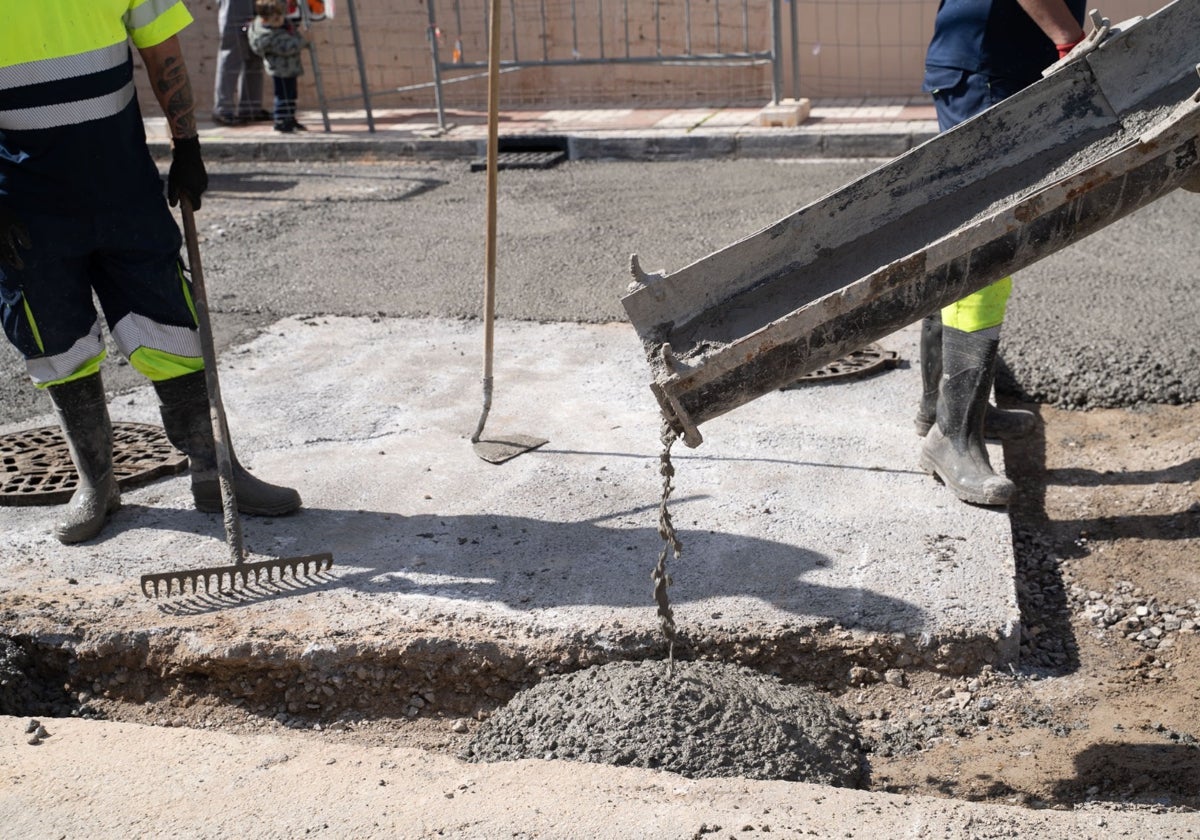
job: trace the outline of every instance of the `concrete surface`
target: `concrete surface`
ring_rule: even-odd
[[[322,650],[332,666],[342,658],[380,655],[409,629],[437,627],[439,636],[465,649],[485,635],[532,662],[554,649],[593,648],[592,659],[661,654],[649,576],[658,554],[658,418],[636,336],[628,325],[502,324],[498,331],[494,405],[484,433],[535,433],[551,443],[498,467],[477,458],[468,440],[482,408],[480,326],[451,320],[302,319],[285,321],[223,360],[223,388],[236,444],[259,475],[300,488],[307,507],[295,518],[246,520],[246,544],[256,555],[293,556],[331,550],[336,566],[315,589],[254,597],[233,611],[238,622],[289,629],[279,649]],[[841,676],[869,646],[886,664],[960,671],[1014,657],[1019,637],[1009,522],[1005,512],[964,505],[915,467],[919,442],[910,425],[919,373],[909,365],[860,380],[779,392],[705,426],[707,443],[692,452],[678,445],[673,513],[685,550],[673,567],[676,622],[694,652],[770,642],[770,667]],[[196,625],[192,615],[221,608],[219,600],[187,597],[167,611],[137,593],[139,574],[228,563],[219,517],[189,511],[187,478],[177,476],[128,493],[107,534],[83,547],[63,547],[48,535],[54,508],[0,508],[0,529],[9,548],[0,562],[4,593],[61,590],[66,604],[120,598],[125,604],[105,617],[105,633],[149,638],[150,656],[235,659],[242,644],[223,622]],[[15,632],[66,630],[75,607],[52,606],[16,619]],[[115,421],[154,422],[157,409],[145,388],[112,405]],[[888,347],[914,360],[916,330],[896,334]],[[329,642],[330,627],[349,642]],[[517,668],[508,679],[532,678]]]
[[[526,761],[476,765],[418,750],[356,744],[328,736],[241,734],[73,720],[47,721],[53,735],[35,748],[26,744],[20,719],[0,716],[0,805],[6,835],[31,840],[67,837],[301,838],[500,838],[552,838],[597,840],[786,837],[935,840],[1178,838],[1200,837],[1200,820],[1193,814],[1083,808],[1075,811],[1035,810],[915,796],[878,794],[797,783],[720,779],[688,780],[672,774],[624,767],[548,761]],[[80,751],[81,739],[99,727],[104,734],[93,751]]]

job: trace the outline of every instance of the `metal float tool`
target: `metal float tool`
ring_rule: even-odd
[[[484,318],[483,407],[477,427],[471,438],[475,453],[482,459],[494,464],[500,464],[545,444],[547,440],[520,434],[482,437],[491,406],[493,390],[494,322],[497,224],[498,119],[500,26],[500,0],[492,0],[489,24],[488,134],[486,164],[486,236]]]
[[[192,295],[197,318],[214,439],[226,540],[233,564],[188,570],[141,575],[141,590],[146,597],[159,597],[161,585],[165,585],[165,596],[198,592],[201,584],[206,592],[226,589],[226,583],[231,591],[264,581],[284,580],[289,574],[293,580],[330,569],[334,560],[330,553],[252,561],[247,560],[243,533],[236,500],[228,427],[220,391],[216,357],[193,210],[189,198],[181,196],[180,200],[185,238],[193,282]]]
[[[1094,15],[1096,29],[1084,48],[1048,70],[1044,78],[1010,98],[766,228],[673,273],[643,271],[636,253],[631,260],[632,283],[622,303],[642,342],[653,373],[652,389],[666,420],[689,447],[703,442],[698,426],[860,348],[1085,237],[1179,187],[1200,191],[1200,103],[1196,73],[1200,58],[1200,0],[1175,0],[1152,15],[1114,26]]]

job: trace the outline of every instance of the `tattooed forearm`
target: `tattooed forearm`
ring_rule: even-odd
[[[154,83],[171,129],[172,136],[180,137],[194,135],[196,131],[194,112],[194,101],[186,66],[174,58],[169,58],[164,65],[162,75]]]
[[[140,50],[157,100],[167,120],[172,137],[178,138],[195,136],[197,132],[194,110],[195,103],[188,73],[177,38],[172,38],[158,45]]]

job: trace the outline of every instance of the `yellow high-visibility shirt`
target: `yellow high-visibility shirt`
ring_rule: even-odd
[[[162,191],[158,174],[146,148],[143,124],[135,92],[130,41],[139,48],[157,45],[176,35],[193,20],[182,0],[0,0],[0,200],[17,210],[57,213],[117,209]]]

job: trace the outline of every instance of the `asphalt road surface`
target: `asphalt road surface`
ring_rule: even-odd
[[[466,161],[386,163],[211,163],[211,188],[197,217],[218,349],[247,340],[283,316],[300,313],[390,317],[403,316],[481,317],[484,269],[485,175],[471,172]],[[637,252],[646,270],[676,270],[788,214],[870,170],[880,161],[712,160],[668,163],[570,162],[546,171],[503,171],[499,176],[497,316],[503,319],[596,322],[625,319],[619,300],[627,285],[629,254]],[[1194,281],[1200,274],[1200,195],[1178,191],[1069,249],[1057,253],[1018,274],[1003,335],[1000,387],[1019,398],[1065,406],[1131,406],[1146,402],[1200,402],[1200,300]],[[49,400],[29,385],[21,359],[8,345],[1,353],[0,418],[12,423],[49,411]],[[114,350],[104,370],[109,391],[119,392],[142,383]]]

